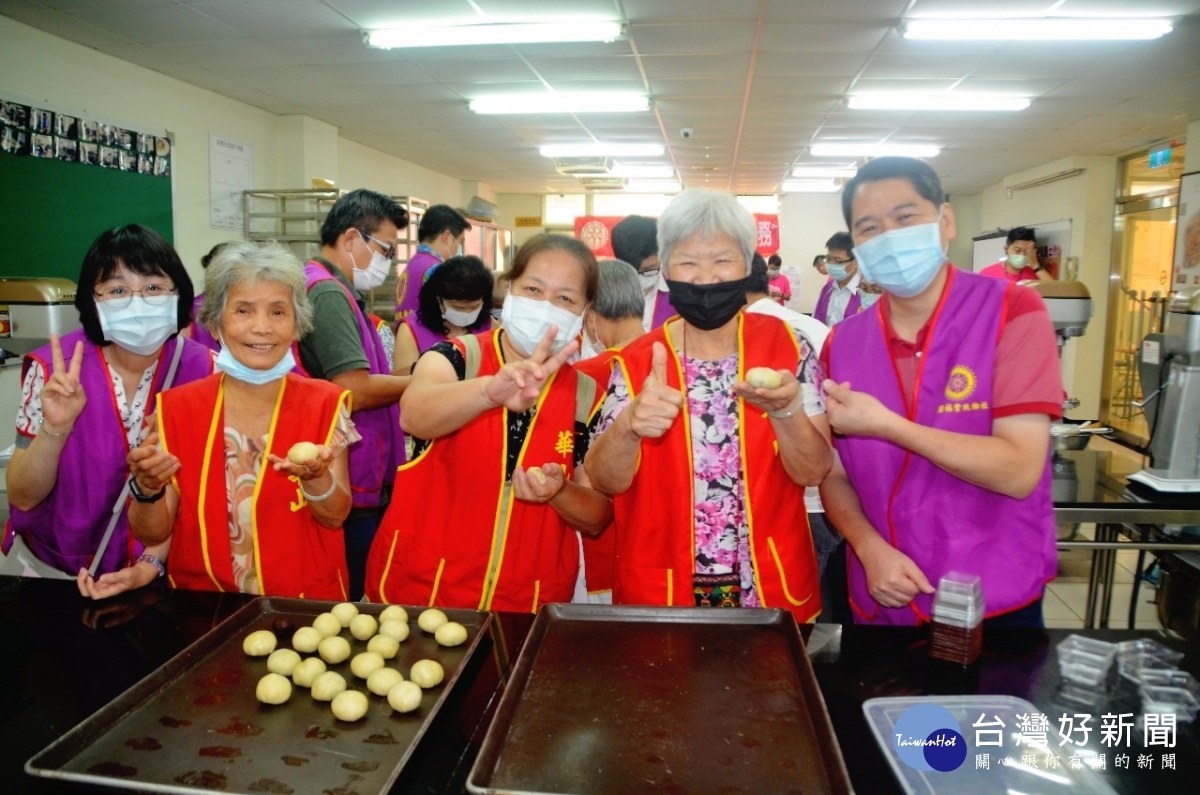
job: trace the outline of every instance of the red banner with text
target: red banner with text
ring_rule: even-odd
[[[756,251],[766,257],[776,254],[780,247],[780,235],[779,216],[775,214],[766,214],[754,213],[757,229],[757,236]]]
[[[577,216],[575,220],[575,236],[586,244],[597,257],[614,257],[611,242],[611,232],[613,227],[625,217],[623,216]]]

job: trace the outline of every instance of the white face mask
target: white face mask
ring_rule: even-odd
[[[648,272],[639,272],[638,277],[643,293],[646,294],[658,284],[660,271],[655,270]]]
[[[468,328],[478,320],[480,309],[469,312],[455,309],[443,303],[442,306],[442,316],[445,321],[453,325],[464,328]]]
[[[353,270],[352,275],[355,288],[364,292],[370,291],[383,284],[390,274],[392,263],[388,258],[370,248],[365,238],[361,238],[372,256],[366,269],[358,269],[352,255]]]
[[[551,349],[551,353],[557,353],[579,335],[582,325],[582,316],[553,305],[550,301],[530,299],[509,294],[505,299],[502,312],[503,327],[510,341],[523,356],[530,356],[552,325],[558,327]]]
[[[157,352],[169,337],[178,331],[178,295],[168,296],[159,304],[149,304],[139,295],[134,295],[127,306],[117,309],[112,307],[110,302],[95,302],[102,331],[107,340],[138,355],[149,355]]]
[[[605,351],[606,349],[599,336],[598,327],[594,336],[585,325],[583,332],[583,339],[579,356],[583,359],[591,358],[599,355]]]

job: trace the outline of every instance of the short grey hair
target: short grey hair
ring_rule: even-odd
[[[291,289],[296,323],[295,338],[300,339],[313,329],[313,311],[307,295],[307,285],[302,262],[288,249],[278,242],[258,243],[243,240],[232,242],[222,248],[212,260],[205,272],[205,298],[196,321],[211,329],[220,329],[220,321],[227,305],[229,293],[234,286],[245,283],[269,282],[283,285]]]
[[[633,318],[642,319],[646,300],[643,294],[637,270],[631,264],[619,259],[605,258],[598,261],[599,275],[599,286],[597,298],[592,308],[599,316],[611,321]]]
[[[702,232],[705,237],[711,237],[719,233],[727,234],[740,244],[746,265],[746,273],[750,273],[753,255],[757,244],[757,225],[751,213],[736,200],[732,194],[704,189],[690,189],[678,194],[666,207],[658,219],[658,247],[662,267],[668,270],[672,249],[697,232]]]

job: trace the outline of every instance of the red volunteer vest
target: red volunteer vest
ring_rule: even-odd
[[[157,412],[162,448],[180,458],[181,466],[174,480],[181,496],[168,561],[168,578],[173,588],[238,592],[233,579],[225,469],[223,373],[160,394]],[[342,531],[321,526],[312,516],[299,489],[299,480],[274,470],[265,457],[254,498],[251,526],[255,544],[255,567],[261,595],[334,600],[346,600],[347,573]],[[288,374],[281,388],[272,417],[267,451],[284,458],[292,445],[301,440],[329,444],[343,402],[349,401],[350,393],[330,383]]]
[[[590,593],[600,593],[613,591],[613,570],[615,559],[617,530],[614,521],[596,538],[582,537],[582,544],[586,590]],[[575,363],[576,370],[589,376],[597,383],[599,396],[597,407],[601,403],[611,375],[618,349],[610,348],[595,356]]]
[[[638,467],[629,490],[614,497],[615,522],[618,526],[613,604],[694,606],[692,578],[695,568],[694,490],[690,418],[685,410],[662,438],[642,440]],[[800,622],[812,622],[822,610],[816,559],[804,501],[804,487],[793,482],[784,469],[773,428],[766,414],[738,400],[743,490],[754,580],[761,606],[790,609]],[[792,330],[781,318],[741,312],[738,316],[738,380],[744,380],[746,371],[757,366],[797,371],[800,353]],[[663,342],[669,354],[668,385],[682,390],[682,366],[666,325],[634,341],[616,356],[631,397],[636,397],[650,373],[653,342]]]
[[[575,533],[550,506],[516,501],[506,478],[508,411],[502,407],[484,412],[453,433],[434,440],[419,457],[397,470],[395,493],[408,499],[393,499],[380,524],[367,561],[366,592],[369,601],[534,613],[543,603],[571,601],[578,570],[579,548]],[[595,382],[564,364],[541,393],[517,464],[522,467],[559,462],[569,479],[573,472],[574,424],[586,420],[595,401]],[[466,358],[466,378],[495,374],[502,366],[499,332],[489,331],[452,340]]]

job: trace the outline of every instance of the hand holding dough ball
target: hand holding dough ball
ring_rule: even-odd
[[[248,656],[257,657],[267,656],[275,650],[277,641],[275,634],[268,630],[258,630],[247,635],[243,643],[243,650]]]
[[[324,637],[322,633],[313,627],[301,627],[294,632],[292,639],[292,644],[294,649],[299,652],[306,653],[311,653],[316,651],[320,642]]]
[[[385,660],[394,659],[399,651],[399,642],[392,637],[383,634],[379,634],[369,640],[367,644],[367,651],[377,653]]]
[[[332,671],[326,671],[317,676],[312,684],[311,690],[312,698],[318,701],[331,701],[339,694],[347,690],[346,680],[339,673]]]
[[[302,660],[292,671],[292,678],[295,685],[308,688],[312,687],[316,678],[327,671],[326,663],[318,657],[313,657]]]
[[[389,705],[398,712],[403,713],[413,712],[419,707],[422,697],[422,689],[411,681],[401,681],[388,691],[387,698]]]
[[[284,648],[274,650],[268,658],[267,667],[270,672],[285,676],[291,676],[295,667],[302,661],[300,656],[295,650]]]
[[[344,602],[334,606],[330,611],[339,621],[342,628],[350,626],[351,622],[359,613],[357,606],[352,603]]]
[[[407,639],[410,633],[410,629],[407,621],[403,622],[391,619],[382,621],[379,628],[379,636],[387,637],[392,639],[399,643]]]
[[[382,656],[375,652],[368,651],[356,655],[351,661],[351,671],[357,677],[365,680],[375,671],[384,667],[384,661]]]
[[[269,673],[257,682],[256,697],[260,703],[275,705],[282,704],[289,700],[292,690],[292,684],[286,677],[276,673]]]
[[[782,378],[778,372],[769,368],[763,367],[756,367],[750,369],[746,374],[746,381],[752,386],[758,388],[771,389],[775,389],[780,387],[782,383]]]
[[[366,713],[368,709],[368,698],[359,691],[347,690],[332,698],[331,709],[335,717],[342,721],[353,722],[361,719]]]
[[[440,626],[435,630],[435,639],[440,645],[448,647],[458,646],[466,640],[468,634],[466,628],[462,625],[456,622],[452,622],[448,621]]]
[[[422,612],[418,619],[418,625],[420,629],[426,632],[431,633],[435,632],[438,627],[447,622],[447,618],[443,611],[435,608],[430,608]]]
[[[318,652],[323,660],[328,663],[335,664],[343,662],[350,656],[351,650],[350,644],[346,639],[338,636],[323,638],[318,647]]]
[[[302,465],[308,461],[318,458],[321,449],[315,444],[310,442],[302,441],[293,445],[289,450],[287,454],[287,458],[292,464]]]
[[[349,624],[351,634],[357,639],[361,641],[366,641],[375,635],[379,625],[373,616],[365,614],[360,614],[353,617]]]
[[[367,687],[374,695],[386,696],[395,686],[403,681],[403,677],[398,670],[390,668],[380,668],[371,673],[367,678]]]
[[[437,686],[444,680],[444,669],[436,660],[421,660],[413,664],[410,673],[410,680],[424,690]]]
[[[543,471],[537,467],[530,467],[527,471],[532,477],[538,481],[538,483],[543,485],[548,481]]]
[[[379,617],[380,622],[391,620],[399,621],[403,623],[407,623],[409,619],[406,611],[402,606],[392,605],[383,610]]]
[[[339,619],[332,613],[327,612],[319,615],[314,620],[312,626],[325,637],[336,636],[342,631],[342,625]]]

